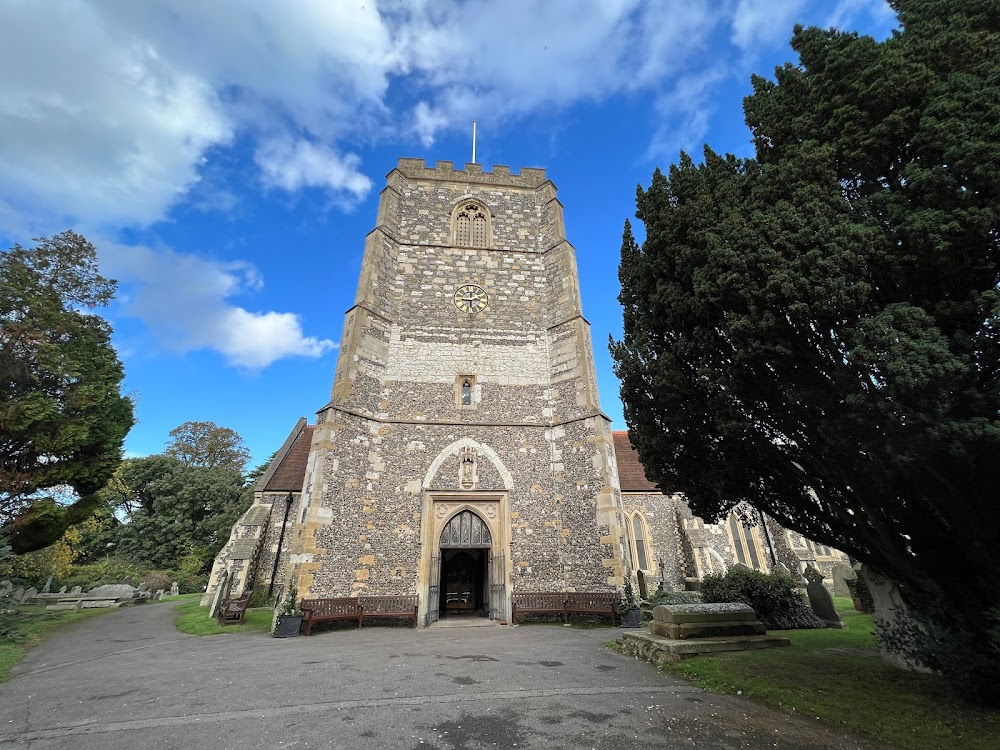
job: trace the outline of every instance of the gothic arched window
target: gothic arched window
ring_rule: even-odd
[[[461,386],[461,405],[466,406],[471,405],[472,401],[472,385],[470,379],[463,379]]]
[[[643,521],[637,513],[632,519],[633,527],[633,540],[635,547],[636,568],[639,570],[648,570],[648,564],[646,548],[646,541]]]
[[[490,241],[489,213],[482,205],[472,201],[465,201],[458,206],[454,216],[454,231],[455,245],[459,246],[483,248],[489,247]]]

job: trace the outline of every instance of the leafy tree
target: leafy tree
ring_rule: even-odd
[[[68,230],[49,239],[39,239],[35,248],[14,247],[0,255],[0,523],[13,526],[9,541],[18,554],[43,547],[57,540],[69,526],[88,516],[97,503],[95,493],[103,486],[120,460],[122,443],[134,420],[131,401],[119,392],[124,370],[111,343],[111,328],[105,320],[87,311],[107,304],[113,296],[116,283],[99,275],[94,247],[81,236]],[[66,507],[42,496],[45,491],[62,486],[70,487],[79,498]]]
[[[172,439],[165,450],[166,455],[174,457],[191,466],[210,468],[227,469],[242,472],[250,457],[250,451],[244,446],[242,437],[235,431],[226,427],[221,427],[210,421],[188,421],[169,432]]]
[[[136,490],[144,500],[115,535],[116,553],[129,558],[145,561],[158,568],[173,568],[182,557],[196,554],[206,566],[228,539],[231,526],[245,509],[243,497],[244,484],[240,474],[230,469],[193,466],[160,455],[132,461],[129,471],[134,475],[152,479]]]
[[[777,68],[774,82],[756,77],[744,109],[757,146],[754,160],[718,155],[706,147],[703,165],[686,156],[637,194],[637,214],[647,235],[640,249],[626,222],[620,269],[625,337],[612,345],[631,437],[651,479],[686,494],[695,512],[712,519],[745,501],[817,541],[839,547],[900,583],[904,597],[945,633],[950,653],[921,653],[927,665],[968,676],[987,698],[997,699],[994,674],[1000,663],[1000,508],[1000,291],[1000,33],[995,6],[973,1],[897,0],[901,30],[883,42],[833,30],[796,28],[792,43],[801,63]]]

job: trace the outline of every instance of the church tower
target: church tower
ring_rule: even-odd
[[[607,591],[621,588],[624,574],[621,501],[610,421],[600,410],[589,325],[582,313],[574,248],[566,241],[561,204],[544,170],[524,168],[517,175],[501,165],[486,173],[477,163],[458,170],[443,160],[431,169],[420,159],[400,159],[381,195],[375,228],[367,235],[357,295],[346,315],[330,401],[317,413],[301,500],[293,510],[292,545],[288,571],[303,597],[418,593],[421,623],[467,610],[507,620],[512,591]]]

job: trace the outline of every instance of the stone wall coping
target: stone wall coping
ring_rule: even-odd
[[[437,160],[435,167],[428,167],[424,158],[400,157],[396,169],[406,177],[418,179],[452,180],[510,187],[538,188],[549,181],[544,168],[522,167],[519,172],[512,172],[508,165],[494,165],[492,171],[484,171],[480,163],[465,163],[465,169],[455,169],[454,162],[449,160]]]

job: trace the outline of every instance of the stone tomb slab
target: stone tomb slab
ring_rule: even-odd
[[[654,635],[679,640],[709,638],[753,636],[762,636],[766,634],[765,626],[757,620],[756,614],[750,606],[740,603],[714,603],[708,604],[662,605],[655,607],[653,611],[653,620],[650,624],[650,632]]]
[[[624,653],[654,664],[672,663],[701,654],[760,649],[791,646],[790,639],[783,637],[764,635],[740,636],[725,638],[692,639],[680,640],[664,637],[652,633],[632,632],[623,634],[622,649]]]

